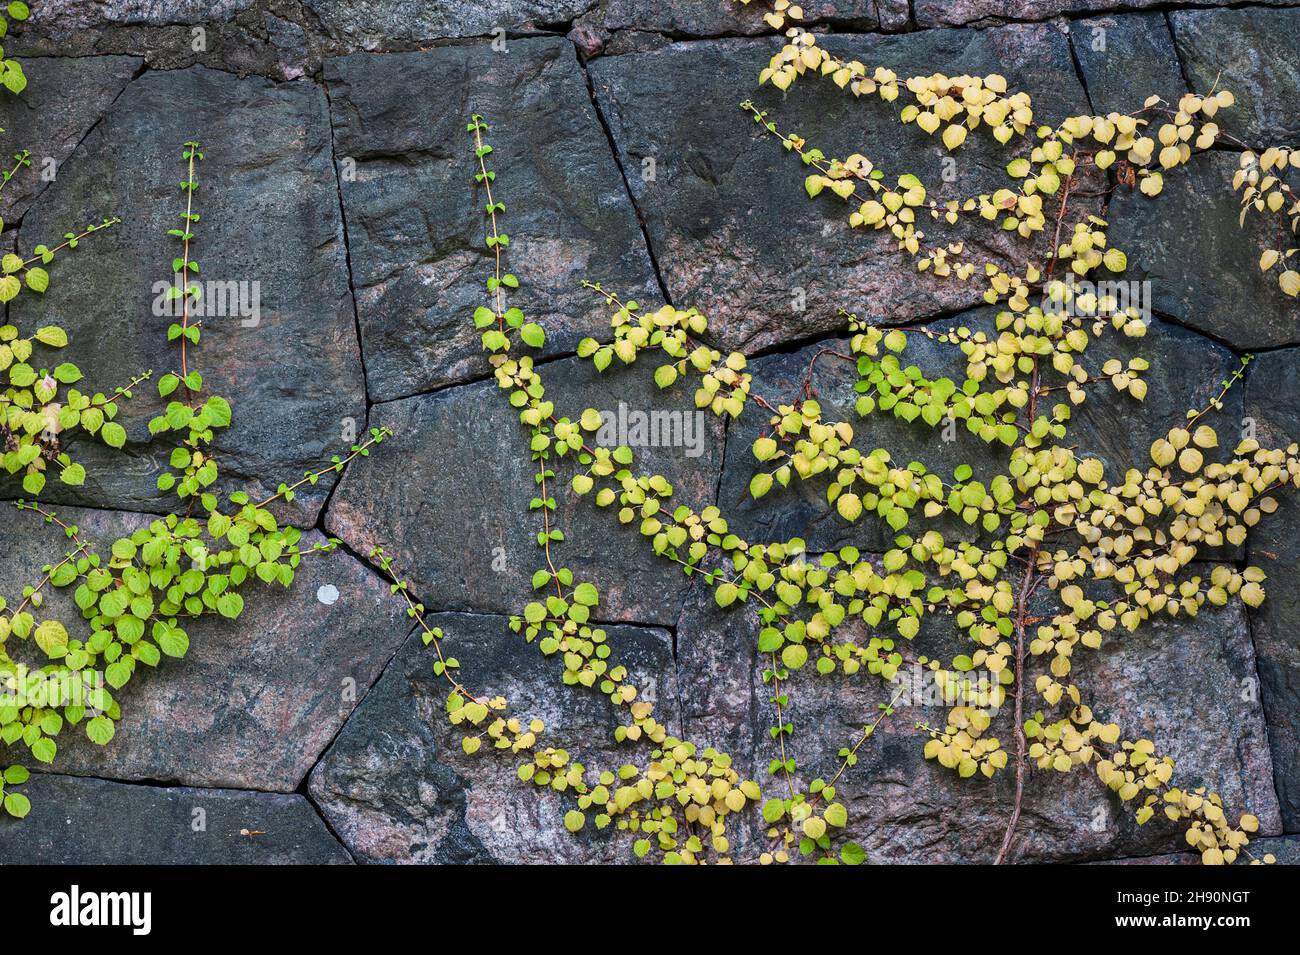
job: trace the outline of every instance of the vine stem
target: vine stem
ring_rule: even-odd
[[[1016,618],[1014,729],[1016,744],[1016,769],[1015,790],[1011,814],[994,864],[999,865],[1007,860],[1022,810],[1027,744],[1023,723],[1025,680],[1024,666],[1025,654],[1025,631],[1029,614],[1029,599],[1036,586],[1036,559],[1039,548],[1037,543],[1031,543],[1025,556],[1025,569],[1017,601]],[[1072,174],[1066,178],[1062,192],[1061,205],[1057,220],[1052,256],[1045,274],[1049,280],[1059,259],[1060,235],[1074,178]],[[1039,358],[1034,357],[1028,411],[1029,426],[1031,430],[1037,416],[1040,385]]]
[[[0,190],[1,192],[8,183],[27,162],[30,155],[29,151],[25,149],[16,155],[16,164],[0,178]]]
[[[379,429],[379,436],[373,436],[361,445],[356,446],[352,452],[347,457],[328,467],[309,474],[258,504],[258,509],[263,508],[297,489],[305,484],[310,483],[331,472],[339,472],[348,464],[356,458],[366,453],[370,447],[376,444],[384,438],[392,436],[393,432],[386,427]]]
[[[1032,560],[1026,567],[1017,601],[1015,666],[1016,670],[1016,692],[1014,704],[1014,726],[1017,752],[1016,761],[1015,795],[1011,815],[995,863],[1000,865],[1005,861],[1011,846],[1022,809],[1027,743],[1023,726],[1024,668],[1024,640],[1029,597],[1033,589],[1034,567]],[[1030,556],[1037,551],[1034,547]]]
[[[92,554],[93,552],[89,544],[82,539],[77,528],[59,519],[55,513],[46,510],[36,503],[26,503],[22,501],[16,501],[13,506],[19,510],[29,510],[40,514],[46,521],[59,527],[65,532],[65,536],[76,545],[75,550],[67,554],[62,561],[52,567],[13,613],[19,613],[29,604],[32,595],[40,591],[50,580],[54,571],[82,553]]]
[[[392,570],[392,559],[381,553],[380,564],[384,572],[393,582],[395,588],[403,597],[413,618],[417,621],[423,632],[431,637],[430,641],[442,665],[442,675],[454,690],[476,703],[487,707],[487,702],[476,696],[450,675],[450,670],[441,648],[441,642],[424,618],[424,613],[410,595],[407,587]]]
[[[107,404],[112,402],[125,395],[139,384],[151,378],[152,374],[152,370],[148,370],[132,378],[126,385],[116,388],[111,395],[106,396],[101,400],[92,402],[90,406],[100,408]]]
[[[191,220],[196,146],[190,146],[189,153],[186,193],[187,197],[184,232],[181,275],[182,281],[182,314],[180,342],[181,346],[181,371],[182,383],[186,390],[186,405],[192,407],[194,395],[188,381],[187,346],[187,330],[189,326],[189,304],[188,283],[190,252]]]
[[[77,242],[102,229],[108,228],[121,222],[119,217],[114,216],[106,219],[98,225],[90,226],[84,231],[47,250],[47,254],[54,254],[70,246],[72,242]],[[34,255],[22,262],[22,268],[26,267],[42,258],[42,255]]]
[[[900,686],[888,705],[883,708],[875,721],[865,728],[860,737],[851,749],[849,753],[842,761],[837,771],[826,785],[833,786],[838,780],[848,767],[850,758],[854,756],[865,742],[873,735],[875,730],[887,715],[893,712],[894,706],[905,692],[906,686]],[[820,791],[813,801],[820,797]]]
[[[487,196],[487,208],[493,240],[491,244],[494,252],[496,286],[494,293],[495,310],[499,328],[504,334],[505,328],[504,314],[505,310],[503,287],[501,280],[503,275],[500,237],[496,213],[496,205],[491,186],[491,177],[485,163],[482,135],[483,121],[481,117],[475,116],[475,150],[481,177]]]
[[[31,603],[33,599],[51,580],[54,573],[61,567],[74,560],[82,553],[87,550],[87,545],[79,543],[76,549],[69,553],[60,561],[54,565],[50,569],[13,612],[14,616],[20,613]]]
[[[564,599],[564,590],[553,561],[550,547],[551,539],[551,527],[549,497],[546,479],[547,461],[544,456],[540,461],[539,474],[542,505],[544,538],[543,549],[546,562],[556,588],[558,597]]]

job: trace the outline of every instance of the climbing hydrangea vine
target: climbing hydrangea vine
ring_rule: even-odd
[[[803,18],[802,8],[785,0],[773,0],[764,20],[775,29],[785,28],[786,43],[761,72],[758,79],[783,91],[805,76],[823,76],[856,99],[874,97],[887,104],[902,102],[896,120],[939,137],[947,151],[957,152],[971,134],[986,135],[1014,149],[1030,141],[1007,165],[1008,186],[990,193],[939,202],[930,198],[921,179],[907,172],[893,179],[864,154],[830,159],[799,136],[781,133],[767,112],[743,103],[759,124],[811,168],[804,185],[812,197],[826,190],[854,206],[848,220],[855,229],[889,230],[922,272],[986,284],[988,302],[1006,301],[1012,311],[1025,311],[1029,292],[1043,281],[1045,262],[1032,260],[1018,265],[976,259],[962,242],[934,244],[923,226],[925,219],[950,225],[976,216],[1027,239],[1054,225],[1054,238],[1047,254],[1081,277],[1102,267],[1108,272],[1124,272],[1127,254],[1108,245],[1104,220],[1090,215],[1062,233],[1071,188],[1080,177],[1111,172],[1115,187],[1136,188],[1150,198],[1162,193],[1165,173],[1187,164],[1194,153],[1222,144],[1242,149],[1232,188],[1240,193],[1242,225],[1251,214],[1277,218],[1278,245],[1262,250],[1259,266],[1265,272],[1276,269],[1280,289],[1292,298],[1300,294],[1300,272],[1296,268],[1296,235],[1300,225],[1300,197],[1289,180],[1300,168],[1300,150],[1273,146],[1259,154],[1218,127],[1215,116],[1236,103],[1228,89],[1185,95],[1173,106],[1153,94],[1136,113],[1073,116],[1054,127],[1037,123],[1030,94],[1010,89],[1006,77],[934,74],[901,77],[892,69],[838,57],[818,45],[816,35],[797,25]],[[1059,212],[1050,222],[1044,208],[1059,198]]]
[[[0,596],[0,741],[47,765],[55,760],[60,733],[78,725],[99,746],[111,742],[122,714],[122,692],[141,667],[157,668],[165,657],[184,658],[190,647],[189,624],[208,615],[236,621],[244,611],[243,586],[253,581],[290,587],[302,559],[335,549],[334,539],[301,548],[302,532],[276,518],[271,505],[292,501],[297,490],[343,468],[389,436],[386,429],[373,429],[365,441],[261,501],[240,490],[222,503],[212,488],[220,475],[214,437],[232,422],[230,401],[207,391],[202,374],[192,365],[193,349],[200,344],[202,323],[194,317],[202,287],[191,279],[200,269],[193,253],[200,216],[196,206],[200,143],[184,143],[184,210],[170,231],[178,252],[171,265],[177,280],[165,296],[177,315],[166,336],[177,345],[178,367],[157,379],[158,395],[169,402],[148,424],[149,436],[171,442],[169,468],[156,479],[159,490],[176,492],[176,512],[147,522],[100,553],[79,529],[36,500],[20,500],[14,505],[58,529],[68,549],[12,605]],[[65,330],[48,325],[27,336],[8,324],[0,329],[0,372],[7,374],[9,386],[2,396],[5,467],[11,476],[21,472],[24,491],[34,497],[44,488],[46,471],[56,467],[62,482],[78,486],[87,477],[83,465],[72,462],[63,445],[78,429],[94,435],[112,448],[123,448],[128,434],[115,420],[119,403],[153,373],[144,371],[110,393],[86,394],[72,387],[83,376],[72,363],[43,368],[49,354],[69,344]],[[37,246],[31,259],[6,255],[0,297],[9,300],[23,288],[44,293],[50,279],[42,267],[91,233],[119,221],[114,218],[51,247]],[[18,762],[0,770],[3,807],[11,816],[26,816],[31,803],[19,787],[29,779],[28,769]],[[82,615],[78,625],[41,613],[47,589],[67,591]]]
[[[757,861],[862,862],[865,851],[842,837],[850,816],[838,789],[851,783],[860,752],[901,699],[903,667],[920,669],[950,704],[943,725],[916,725],[923,755],[961,778],[1012,772],[1015,792],[996,862],[1012,857],[1027,772],[1092,773],[1143,823],[1177,823],[1205,863],[1260,862],[1247,847],[1260,822],[1205,787],[1185,783],[1161,745],[1107,720],[1075,677],[1080,657],[1158,620],[1187,618],[1232,604],[1261,605],[1265,575],[1257,568],[1198,563],[1208,548],[1242,544],[1250,527],[1277,509],[1277,492],[1300,483],[1300,444],[1268,449],[1251,437],[1225,449],[1211,421],[1250,360],[1248,355],[1205,405],[1162,427],[1144,459],[1117,471],[1070,440],[1071,411],[1088,400],[1143,401],[1151,368],[1145,358],[1095,359],[1095,344],[1108,336],[1143,338],[1148,325],[1135,306],[1079,290],[1069,277],[1127,268],[1127,254],[1109,245],[1103,219],[1085,212],[1068,220],[1069,200],[1085,164],[1159,194],[1164,175],[1220,136],[1212,117],[1234,101],[1228,91],[1184,98],[1174,109],[1153,98],[1137,116],[1075,117],[1055,128],[1035,126],[1029,96],[1011,92],[1002,77],[899,77],[831,57],[795,26],[761,78],[784,89],[805,72],[821,73],[857,95],[915,99],[900,114],[956,149],[981,126],[1001,142],[1032,135],[1037,143],[1006,169],[1016,187],[939,206],[916,176],[888,177],[863,155],[830,160],[747,101],[742,108],[808,166],[806,193],[850,200],[853,227],[890,230],[923,273],[985,283],[984,300],[999,309],[990,328],[888,327],[844,311],[850,350],[818,352],[855,367],[855,417],[890,415],[922,430],[961,426],[1001,454],[1002,470],[981,474],[965,463],[949,474],[855,445],[855,422],[831,418],[807,388],[785,399],[756,393],[745,355],[708,346],[706,317],[694,308],[646,308],[594,282],[583,283],[610,309],[610,336],[582,340],[576,352],[602,372],[651,360],[656,385],[692,394],[694,405],[725,419],[760,413],[767,426],[753,444],[752,499],[770,499],[809,481],[844,525],[885,524],[894,542],[882,555],[853,546],[813,555],[802,538],[753,542],[736,535],[720,508],[684,502],[666,476],[636,471],[632,448],[599,446],[600,414],[594,409],[565,413],[550,401],[531,352],[545,345],[544,331],[508,300],[521,286],[503,262],[509,246],[482,116],[470,121],[494,268],[473,319],[499,385],[519,415],[537,471],[530,508],[539,514],[536,598],[512,622],[513,629],[563,664],[562,682],[596,688],[627,711],[617,741],[649,745],[648,755],[594,779],[563,750],[536,750],[543,725],[510,715],[507,700],[471,694],[454,675],[460,663],[442,655],[441,633],[424,626],[426,642],[440,646],[435,670],[449,679],[448,718],[464,729],[463,750],[526,753],[519,778],[573,794],[565,826],[632,829],[638,856],[654,850],[668,862],[730,861],[729,817],[748,810],[762,817]],[[558,470],[563,466],[569,490],[636,530],[653,553],[708,583],[719,608],[751,609],[771,720],[767,782],[738,781],[729,756],[669,736],[638,698],[604,633],[589,622],[600,591],[555,561]],[[787,743],[796,732],[820,733],[799,721],[799,686],[809,679],[881,681],[879,711],[837,749],[824,774],[810,778]],[[1050,228],[1053,240],[1041,262],[976,262],[961,244],[929,245],[920,223],[976,216],[1026,240]],[[907,361],[918,338],[956,355],[964,374],[942,377]],[[1292,154],[1273,150],[1242,168],[1266,173],[1292,163]],[[798,7],[779,1],[767,15],[774,28],[802,17]],[[1284,187],[1257,178],[1246,206]],[[943,654],[953,633],[968,642],[964,653]],[[417,620],[425,610],[393,576]],[[1144,133],[1153,116],[1165,119],[1153,139]]]

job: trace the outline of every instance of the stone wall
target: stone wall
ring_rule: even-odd
[[[441,720],[429,653],[364,556],[380,542],[398,559],[473,681],[503,692],[603,763],[617,758],[601,698],[560,688],[553,669],[505,625],[526,597],[533,558],[529,462],[499,436],[517,433],[515,414],[498,396],[468,321],[486,268],[464,121],[472,110],[491,118],[514,255],[531,316],[548,329],[548,383],[563,407],[681,407],[681,388],[660,393],[640,375],[598,377],[571,352],[606,321],[583,277],[641,299],[701,307],[720,346],[746,349],[765,394],[797,388],[813,352],[846,334],[839,307],[898,321],[989,322],[970,288],[922,281],[887,239],[853,235],[832,207],[803,198],[800,169],[735,106],[750,96],[831,150],[909,156],[909,169],[934,175],[942,156],[931,143],[819,83],[798,83],[787,97],[753,82],[776,43],[758,10],[719,0],[172,0],[42,0],[4,42],[25,64],[29,90],[0,100],[8,141],[56,164],[55,180],[20,179],[4,192],[5,237],[24,247],[109,211],[125,220],[84,258],[61,263],[49,294],[15,299],[9,319],[26,328],[57,318],[79,345],[77,360],[92,381],[117,380],[123,370],[168,367],[168,347],[145,292],[165,270],[181,141],[204,141],[204,273],[261,279],[259,324],[214,323],[204,336],[200,360],[212,389],[231,397],[236,419],[219,446],[230,487],[291,479],[368,425],[397,431],[378,455],[298,496],[287,516],[347,545],[302,572],[291,593],[255,593],[239,625],[194,627],[189,657],[134,680],[116,739],[104,750],[64,733],[54,772],[33,777],[31,817],[0,820],[0,860],[31,862],[348,862],[631,861],[623,838],[563,832],[560,799],[520,787],[509,765],[465,758]],[[1164,0],[811,0],[804,10],[834,49],[917,72],[999,72],[1032,93],[1041,116],[1137,108],[1146,95],[1231,86],[1240,105],[1222,125],[1252,145],[1300,144],[1300,7],[1293,2],[1167,4]],[[1300,834],[1299,504],[1288,500],[1242,551],[1212,556],[1260,564],[1269,574],[1266,604],[1164,623],[1110,642],[1081,665],[1099,711],[1164,742],[1188,775],[1260,816],[1265,850],[1292,861]],[[1237,230],[1231,152],[1214,150],[1173,175],[1156,201],[1118,194],[1106,211],[1136,278],[1151,279],[1157,320],[1138,350],[1154,365],[1143,419],[1164,426],[1208,398],[1245,350],[1261,353],[1223,411],[1222,432],[1251,417],[1265,442],[1300,439],[1300,313],[1257,273],[1255,235]],[[736,752],[746,772],[766,772],[766,695],[757,681],[753,629],[598,513],[563,505],[565,562],[580,574],[597,567],[610,636],[669,726]],[[846,783],[854,835],[876,862],[988,862],[1007,822],[1010,776],[961,782],[923,758],[912,725],[926,714],[906,709],[885,724]],[[1020,861],[1188,861],[1179,828],[1156,821],[1140,828],[1091,776],[1031,777],[1016,855]],[[761,514],[745,505],[746,449],[762,423],[750,412],[727,428],[712,422],[701,456],[667,448],[655,462],[695,504],[719,503],[743,533],[805,536],[814,550],[846,544],[845,529],[794,493]],[[62,511],[102,543],[168,505],[152,488],[160,462],[143,436],[155,398],[126,404],[128,467],[87,445],[87,485],[49,492]],[[848,738],[880,701],[879,685],[810,681],[797,718],[829,739]],[[12,597],[62,543],[29,514],[0,508],[0,592]],[[1145,459],[1149,438],[1113,400],[1096,400],[1076,419],[1075,441],[1116,468]],[[973,142],[960,154],[958,191],[989,180],[1006,160]],[[862,441],[908,453],[917,434],[880,418],[859,429]],[[819,364],[811,384],[829,405],[850,399],[844,370]],[[829,767],[806,734],[797,756],[810,775]]]

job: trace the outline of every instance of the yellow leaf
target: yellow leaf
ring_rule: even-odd
[[[1104,472],[1104,468],[1102,463],[1099,459],[1093,458],[1088,458],[1081,462],[1078,467],[1078,476],[1085,482],[1091,484],[1100,484],[1103,478]]]
[[[849,493],[840,495],[836,502],[838,513],[846,520],[851,522],[857,520],[862,512],[862,504],[860,499],[857,495]]]
[[[1187,447],[1179,454],[1178,461],[1180,468],[1184,471],[1190,474],[1194,474],[1201,469],[1203,462],[1203,456],[1200,451],[1191,447]]]

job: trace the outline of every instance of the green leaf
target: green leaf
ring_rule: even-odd
[[[105,669],[105,680],[113,689],[119,689],[128,683],[132,675],[133,669],[132,664],[127,661],[131,658],[127,657],[110,664]]]
[[[827,824],[840,828],[844,827],[847,823],[848,819],[848,815],[846,807],[839,803],[830,803],[822,814]]]
[[[524,343],[534,348],[542,348],[545,343],[545,331],[539,324],[529,322],[523,325],[520,329],[520,336]]]
[[[161,630],[155,627],[154,636],[162,652],[173,658],[183,658],[187,653],[189,646],[189,638],[183,630],[175,627],[168,627]]]
[[[68,644],[68,634],[63,624],[56,620],[47,620],[38,625],[34,632],[34,639],[38,646],[50,657],[63,656]]]
[[[579,604],[585,606],[596,606],[599,602],[599,596],[597,588],[592,583],[582,583],[575,588],[573,594],[573,599]]]
[[[10,793],[5,795],[4,800],[4,808],[10,815],[20,819],[25,817],[29,812],[31,807],[30,802],[26,796],[20,793]]]
[[[27,472],[22,481],[23,489],[29,494],[35,496],[39,495],[45,486],[46,480],[44,474],[38,471]]]
[[[669,387],[676,379],[678,375],[676,368],[672,365],[664,365],[657,368],[654,374],[654,380],[658,387],[662,389]]]
[[[88,722],[86,728],[87,736],[95,743],[102,746],[107,744],[115,734],[115,727],[113,721],[107,717],[102,715],[96,717]]]
[[[60,480],[65,484],[73,486],[79,486],[84,484],[86,473],[83,465],[75,463],[67,466],[60,474]]]
[[[31,752],[34,758],[40,762],[48,765],[53,762],[57,751],[57,746],[55,742],[47,737],[43,737],[31,745]]]
[[[48,289],[49,283],[49,275],[43,268],[37,267],[31,267],[25,274],[26,285],[35,292],[39,293],[43,293]]]
[[[67,345],[68,341],[68,337],[65,331],[61,328],[57,326],[44,326],[37,329],[34,336],[36,340],[50,347],[63,347]]]
[[[120,425],[114,422],[105,422],[100,430],[101,438],[105,444],[111,447],[121,449],[124,445],[127,437],[125,429]]]
[[[66,384],[71,384],[80,380],[83,376],[80,370],[76,365],[64,362],[58,365],[54,370],[52,374],[57,381]]]
[[[854,842],[848,842],[841,847],[840,858],[841,862],[847,865],[858,865],[863,864],[866,860],[866,852],[860,845]]]
[[[217,610],[221,615],[230,619],[234,619],[238,617],[243,610],[244,602],[242,597],[235,593],[228,592],[221,595],[217,601]]]
[[[212,396],[205,401],[204,409],[208,420],[214,427],[228,427],[232,418],[231,408],[227,400],[219,396]]]

